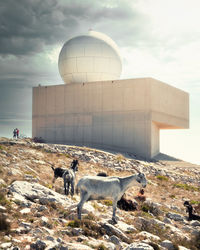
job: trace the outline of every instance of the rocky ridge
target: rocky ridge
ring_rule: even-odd
[[[29,139],[19,140],[0,139],[0,210],[1,214],[0,221],[0,249],[99,249],[197,249],[200,245],[200,221],[188,221],[183,206],[183,200],[190,200],[197,206],[200,202],[199,198],[200,188],[200,166],[178,161],[156,161],[150,162],[138,159],[133,155],[126,157],[121,155],[83,147],[36,143]],[[83,210],[83,219],[81,223],[76,217],[76,205],[79,200],[79,195],[64,197],[62,180],[57,180],[54,188],[52,188],[53,173],[49,165],[68,167],[73,158],[79,159],[80,165],[77,175],[77,180],[86,174],[95,175],[102,170],[110,175],[124,176],[135,172],[135,169],[139,169],[146,174],[149,183],[145,192],[147,198],[145,202],[139,203],[137,211],[129,212],[117,209],[118,223],[114,226],[111,221],[112,208],[109,202],[99,202],[95,201],[86,203]],[[127,194],[132,200],[139,189],[132,187]]]

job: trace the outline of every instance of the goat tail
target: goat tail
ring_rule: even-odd
[[[52,170],[54,171],[56,169],[51,165]]]

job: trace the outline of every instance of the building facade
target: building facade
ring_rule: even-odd
[[[159,133],[160,129],[180,129],[189,128],[189,97],[188,93],[152,78],[141,78],[137,79],[117,80],[82,83],[74,83],[62,85],[48,86],[39,86],[33,88],[32,134],[33,137],[40,137],[49,143],[53,143],[75,145],[92,147],[102,149],[110,149],[119,152],[123,152],[132,153],[149,159],[155,157],[159,152]]]

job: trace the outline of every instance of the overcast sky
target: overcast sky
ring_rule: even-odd
[[[179,130],[161,131],[161,151],[170,155],[200,164],[199,144],[200,140],[200,19],[200,0],[95,0],[0,0],[0,136],[12,137],[13,127],[18,127],[21,133],[31,137],[32,101],[32,87],[39,85],[63,84],[58,72],[57,63],[58,55],[64,42],[70,38],[81,33],[85,33],[90,29],[102,32],[111,37],[119,46],[123,60],[123,70],[121,78],[153,77],[190,93],[190,130]]]

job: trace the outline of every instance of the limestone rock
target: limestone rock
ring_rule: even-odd
[[[115,226],[124,232],[131,232],[132,233],[137,231],[137,230],[134,226],[130,225],[127,224],[121,221],[118,221],[117,225]]]
[[[193,227],[200,227],[200,221],[191,221],[190,225]]]
[[[26,199],[33,201],[38,199],[42,201],[59,203],[60,204],[64,206],[70,205],[69,200],[66,196],[60,194],[37,183],[31,183],[24,181],[15,181],[9,186],[9,190],[12,195],[18,200],[26,201]]]
[[[121,239],[121,240],[126,242],[129,243],[130,241],[130,239],[119,229],[112,225],[108,223],[106,223],[102,225],[104,229],[105,229],[107,234],[111,236],[111,235],[115,235]]]
[[[172,242],[168,240],[165,240],[160,243],[161,246],[166,248],[168,250],[174,250],[174,247]]]
[[[177,221],[184,221],[184,217],[178,214],[174,213],[167,213],[167,215],[166,216],[171,219]]]
[[[120,244],[120,241],[118,237],[114,235],[113,234],[110,238],[110,241],[115,244],[118,245]]]
[[[2,212],[6,212],[7,209],[4,207],[0,205],[0,210],[1,214]]]
[[[153,250],[153,247],[145,243],[133,243],[131,244],[127,247],[123,250]]]
[[[145,239],[151,240],[154,241],[160,241],[160,237],[157,236],[145,231],[143,231],[139,233],[136,235],[140,237],[141,236]]]
[[[6,249],[6,250],[12,246],[12,243],[10,242],[5,242],[7,243],[3,243],[0,245],[0,249]]]
[[[25,208],[19,211],[21,212],[19,213],[23,214],[27,214],[31,212],[31,209],[29,208]]]
[[[47,246],[45,242],[40,240],[35,241],[37,242],[31,244],[30,247],[31,250],[35,250],[33,249],[38,250],[44,250],[46,247]]]

